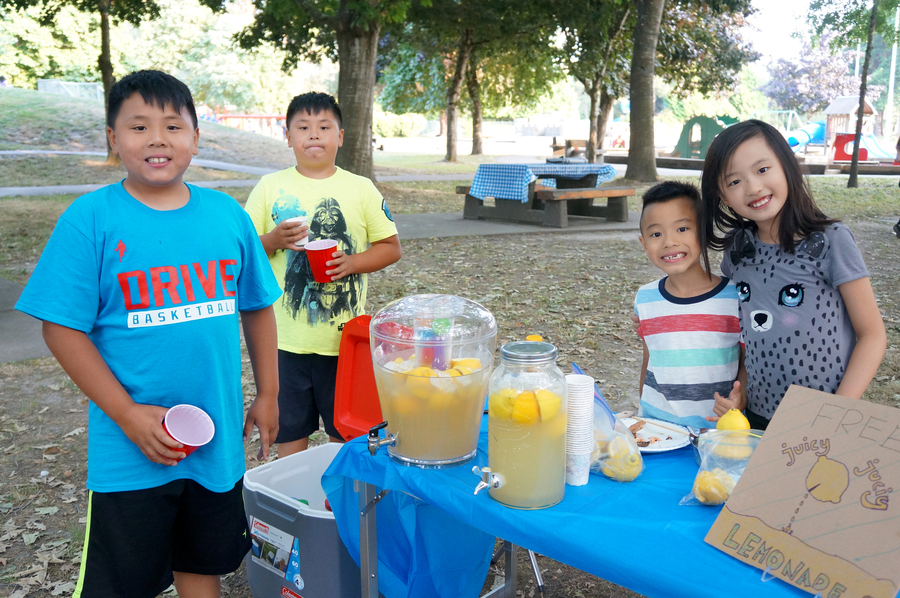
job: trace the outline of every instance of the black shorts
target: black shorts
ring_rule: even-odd
[[[158,487],[142,490],[104,493],[91,491],[89,495],[87,524],[79,578],[73,598],[154,598],[174,582],[173,571],[205,575],[223,575],[236,570],[252,546],[243,502],[242,479],[230,490],[222,493],[212,492],[193,480],[177,480]]]
[[[320,416],[327,433],[334,438],[342,438],[334,425],[334,399],[338,357],[314,354],[299,354],[278,350],[279,379],[279,393],[278,397],[279,417],[279,430],[275,443],[286,443],[306,438],[319,429]]]

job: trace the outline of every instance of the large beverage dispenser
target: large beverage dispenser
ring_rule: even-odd
[[[489,399],[489,467],[472,470],[482,475],[482,480],[475,492],[488,487],[491,497],[504,505],[521,509],[539,509],[549,507],[561,501],[565,494],[566,438],[567,421],[566,378],[556,365],[557,347],[547,342],[518,341],[505,344],[500,349],[501,362],[490,380]]]
[[[480,304],[457,296],[430,294],[406,297],[391,303],[375,314],[370,322],[370,340],[374,373],[382,413],[386,421],[385,439],[380,441],[370,433],[370,450],[374,452],[381,444],[387,444],[390,457],[401,464],[435,468],[458,465],[469,461],[475,456],[493,357],[497,328],[493,315]]]

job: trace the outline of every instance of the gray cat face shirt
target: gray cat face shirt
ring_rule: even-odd
[[[748,409],[756,414],[770,419],[788,387],[793,384],[832,393],[838,388],[856,341],[856,336],[839,290],[841,284],[870,276],[852,234],[846,226],[836,223],[800,242],[792,254],[783,252],[779,246],[763,243],[749,230],[738,231],[723,259],[722,272],[733,280],[738,289],[742,339],[746,349],[745,364],[748,375]]]

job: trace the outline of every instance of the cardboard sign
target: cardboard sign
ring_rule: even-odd
[[[734,490],[705,539],[707,543],[790,584],[824,598],[895,598],[900,588],[900,476],[900,410],[863,401],[859,401],[791,385]]]

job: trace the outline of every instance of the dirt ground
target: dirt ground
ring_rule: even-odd
[[[597,380],[615,409],[634,408],[638,402],[637,381],[641,358],[640,345],[631,330],[629,316],[636,288],[658,276],[646,259],[633,234],[583,233],[416,240],[404,241],[404,260],[370,277],[369,312],[374,312],[388,301],[411,294],[437,292],[463,295],[484,304],[497,317],[500,333],[497,345],[535,332],[559,347],[561,365],[574,361]],[[70,595],[77,578],[84,535],[87,420],[87,401],[52,358],[0,364],[0,573],[0,594],[16,598]],[[863,251],[888,332],[888,351],[866,398],[885,405],[900,406],[900,282],[896,272],[900,242],[890,234],[890,223],[882,218],[848,222]],[[636,594],[541,556],[538,563],[547,586],[546,598],[576,598],[624,597]],[[236,598],[250,597],[243,568],[223,580],[223,594]],[[520,552],[518,583],[523,597],[538,596],[525,552]],[[260,464],[253,458],[258,440],[247,447],[247,467]],[[248,363],[245,387],[247,404],[253,397]],[[488,590],[495,581],[492,573],[485,582]],[[502,562],[496,570],[502,576]]]

